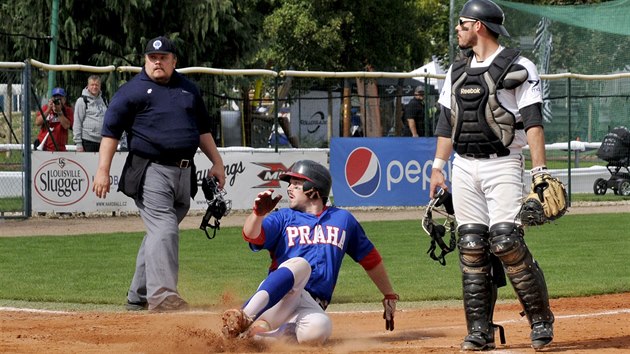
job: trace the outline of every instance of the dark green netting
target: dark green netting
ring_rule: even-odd
[[[628,36],[630,36],[630,0],[619,0],[590,5],[560,6],[541,6],[519,3],[508,1],[496,0],[495,2],[505,9],[509,8],[542,17],[546,17],[552,21],[555,21],[600,32],[604,32]]]
[[[511,36],[510,38],[500,38],[502,45],[523,49],[523,54],[536,62],[542,74],[572,73],[587,74],[607,74],[623,72],[630,72],[630,0],[615,0],[593,5],[565,6],[541,6],[499,0],[495,2],[502,7],[506,15],[505,26]],[[466,0],[455,0],[454,16],[458,14]]]
[[[539,6],[508,1],[496,0],[505,12],[505,26],[511,38],[500,37],[500,42],[507,47],[520,48],[523,54],[535,63],[543,79],[541,86],[544,100],[545,135],[548,142],[563,142],[579,138],[583,141],[601,141],[606,133],[618,125],[630,126],[630,77],[615,78],[603,77],[557,78],[558,74],[565,73],[595,75],[630,73],[630,0],[615,0],[593,5],[565,6]],[[455,0],[454,16],[455,24],[459,12],[466,0]]]

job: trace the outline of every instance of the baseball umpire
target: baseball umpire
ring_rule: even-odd
[[[134,199],[146,228],[146,233],[137,255],[135,272],[127,296],[127,309],[157,312],[184,310],[189,306],[177,291],[179,260],[179,225],[189,210],[191,198],[197,190],[197,183],[193,160],[198,147],[212,163],[209,174],[217,177],[219,186],[223,187],[225,180],[224,165],[211,133],[211,120],[199,91],[194,83],[175,71],[177,61],[176,48],[170,40],[164,37],[156,37],[146,44],[144,69],[120,88],[115,94],[105,115],[98,164],[93,189],[97,197],[105,198],[110,189],[110,167],[119,140],[126,131],[129,151],[121,176],[118,190]]]
[[[553,341],[554,316],[550,308],[546,283],[541,269],[525,244],[523,227],[519,215],[524,194],[522,147],[529,143],[533,167],[532,176],[547,175],[541,107],[542,101],[540,79],[534,64],[516,50],[504,47],[498,43],[499,36],[510,36],[503,25],[504,14],[501,8],[490,0],[469,0],[462,8],[456,29],[458,42],[463,54],[449,68],[439,100],[441,112],[435,132],[438,137],[436,153],[431,174],[430,195],[432,199],[438,187],[447,188],[444,167],[452,152],[455,152],[451,179],[453,200],[458,227],[458,245],[463,284],[463,300],[468,333],[461,345],[461,350],[485,350],[495,348],[493,313],[498,287],[505,285],[505,273],[513,286],[531,327],[531,341],[533,349],[541,349]]]
[[[345,253],[360,264],[383,295],[384,316],[387,330],[394,330],[394,315],[398,298],[393,289],[379,253],[367,236],[358,221],[348,211],[331,206],[326,206],[332,182],[328,169],[315,161],[302,160],[295,163],[280,179],[288,183],[289,208],[283,208],[272,212],[280,199],[280,195],[273,197],[273,189],[259,193],[254,202],[253,210],[244,223],[243,236],[253,251],[268,250],[272,259],[268,276],[242,308],[227,310],[223,315],[222,333],[228,338],[240,336],[256,339],[282,339],[301,343],[320,344],[326,341],[332,333],[332,323],[325,311],[331,300]]]

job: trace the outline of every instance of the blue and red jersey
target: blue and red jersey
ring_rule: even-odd
[[[270,272],[274,271],[282,263],[290,258],[301,257],[307,260],[311,264],[312,272],[305,289],[314,296],[328,302],[330,301],[337,281],[343,258],[347,254],[356,262],[360,263],[366,269],[370,269],[380,263],[381,259],[373,244],[368,238],[360,224],[350,212],[334,207],[327,207],[318,216],[288,208],[284,208],[270,214],[262,222],[262,235],[256,241],[256,245],[248,239],[251,249],[255,251],[266,249],[270,252],[272,263],[270,267]]]

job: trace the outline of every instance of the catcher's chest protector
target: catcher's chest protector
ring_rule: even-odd
[[[460,154],[469,154],[481,153],[505,155],[509,154],[507,147],[512,143],[516,126],[515,117],[511,112],[501,106],[496,94],[499,89],[506,88],[515,88],[527,79],[527,70],[520,65],[513,65],[520,53],[516,50],[507,48],[502,50],[488,67],[471,68],[470,63],[472,56],[454,63],[452,69],[451,111],[452,140],[455,151]],[[504,80],[509,71],[511,79]]]

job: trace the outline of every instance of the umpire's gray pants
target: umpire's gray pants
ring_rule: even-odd
[[[143,189],[142,196],[135,201],[146,228],[146,232],[137,256],[135,271],[128,294],[128,301],[133,302],[148,302],[150,310],[159,304],[169,295],[179,296],[177,291],[178,275],[179,224],[188,212],[190,205],[190,178],[191,168],[181,169],[177,167],[160,165],[155,163],[150,163],[147,168]]]

